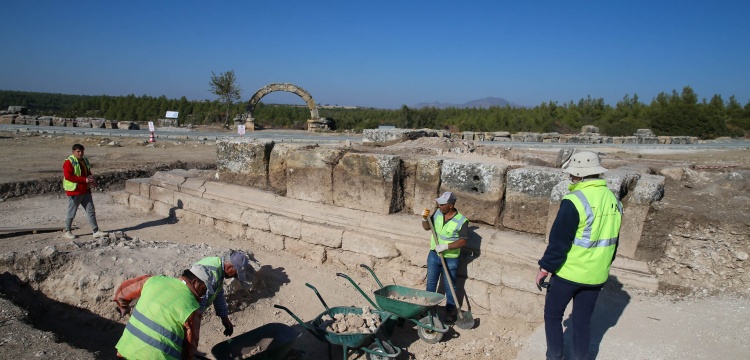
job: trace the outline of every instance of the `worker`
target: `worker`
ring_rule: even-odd
[[[89,222],[92,228],[93,238],[99,238],[107,235],[107,233],[100,230],[97,223],[95,208],[92,197],[91,188],[97,185],[96,179],[92,176],[90,162],[84,155],[84,146],[80,144],[74,144],[72,147],[72,154],[66,158],[63,164],[63,187],[69,200],[65,225],[63,236],[68,239],[75,239],[76,237],[72,232],[72,223],[79,206],[83,206],[88,217]]]
[[[231,336],[233,333],[233,325],[228,316],[228,307],[223,286],[224,278],[237,278],[243,288],[248,289],[252,287],[252,283],[248,280],[247,273],[255,270],[250,266],[248,256],[242,251],[231,250],[222,257],[206,257],[197,262],[196,265],[202,265],[207,267],[211,271],[213,280],[208,285],[208,292],[200,299],[201,312],[204,312],[210,304],[214,305],[216,315],[221,318],[225,336]]]
[[[194,266],[184,271],[179,278],[145,275],[124,281],[117,289],[114,298],[121,316],[131,312],[131,302],[138,300],[121,337],[116,345],[118,357],[128,359],[192,359],[198,349],[201,320],[198,301],[207,291],[206,283],[210,282],[210,270],[202,266]]]
[[[542,285],[548,285],[544,308],[544,316],[547,347],[546,359],[563,359],[563,337],[562,320],[565,309],[572,298],[573,359],[589,359],[590,323],[594,307],[599,294],[608,277],[611,264],[615,259],[622,217],[622,206],[618,199],[606,186],[606,181],[599,176],[608,170],[601,166],[598,154],[590,151],[583,151],[572,155],[563,166],[563,172],[569,174],[571,183],[568,188],[571,192],[564,196],[550,232],[548,245],[542,257],[538,262],[539,272],[536,277],[536,283],[540,290]],[[550,283],[544,283],[549,274]]]
[[[456,196],[451,192],[444,192],[440,197],[436,198],[437,209],[430,220],[430,210],[426,208],[423,213],[422,226],[424,230],[431,230],[429,221],[434,224],[434,228],[438,239],[431,235],[430,250],[427,260],[427,278],[426,291],[436,292],[438,281],[442,276],[446,294],[445,323],[454,323],[457,315],[456,301],[449,290],[449,282],[444,275],[442,262],[439,256],[443,257],[455,289],[455,283],[461,248],[467,244],[469,232],[469,220],[455,209]]]

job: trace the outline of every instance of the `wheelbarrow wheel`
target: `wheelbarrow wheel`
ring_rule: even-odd
[[[418,336],[424,341],[430,344],[435,344],[439,342],[442,338],[444,334],[436,331],[431,330],[422,326],[418,326]],[[440,321],[438,317],[428,315],[421,319],[419,323],[425,324],[434,328],[443,328],[443,325]]]
[[[380,343],[382,343],[382,350],[378,344],[374,342],[368,346],[368,349],[383,354],[396,354],[395,349],[391,345],[384,341]],[[391,359],[386,356],[381,356],[373,354],[367,353],[368,360],[380,360]],[[385,353],[382,351],[385,350]]]

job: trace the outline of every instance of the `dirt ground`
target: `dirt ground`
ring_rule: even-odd
[[[313,264],[289,254],[252,249],[209,228],[143,213],[109,202],[108,193],[122,188],[113,176],[110,184],[94,194],[99,226],[106,231],[121,231],[124,236],[103,242],[91,239],[91,230],[80,211],[75,221],[77,240],[62,239],[59,232],[0,235],[0,266],[8,269],[0,278],[0,358],[113,359],[115,345],[126,323],[116,315],[108,299],[121,279],[155,269],[171,269],[173,275],[201,257],[231,248],[251,250],[261,267],[255,290],[250,293],[239,291],[230,294],[230,314],[237,335],[271,322],[287,323],[302,333],[291,358],[326,359],[328,349],[274,304],[286,306],[303,320],[312,320],[325,310],[307,284],[314,285],[329,306],[366,306],[368,302],[346,281],[335,274],[344,271],[369,293],[376,288],[370,273],[355,272],[329,264]],[[606,286],[595,311],[594,344],[598,359],[683,359],[746,358],[750,351],[750,300],[740,294],[676,296]],[[0,153],[12,161],[0,162],[0,184],[35,179],[59,181],[61,165],[73,142],[83,143],[96,173],[113,172],[136,167],[173,166],[176,161],[208,167],[215,161],[214,143],[166,141],[150,147],[140,139],[115,139],[122,146],[108,145],[112,140],[93,137],[25,136],[0,132]],[[431,345],[419,340],[415,326],[398,327],[390,338],[403,351],[402,359],[543,359],[544,342],[543,325],[491,317],[486,310],[476,307],[471,310],[478,323],[472,331],[452,327],[440,343]],[[748,150],[714,150],[699,152],[634,152],[613,150],[604,158],[611,163],[638,161],[639,165],[666,169],[671,166],[724,164],[747,170]],[[63,192],[54,192],[33,196],[10,197],[0,203],[0,220],[6,226],[57,225],[64,222],[67,200]],[[200,349],[211,359],[210,346],[224,340],[221,323],[210,308],[202,329]],[[514,154],[519,162],[554,161],[555,150],[522,151]],[[425,140],[413,146],[427,149],[435,146],[434,140]],[[333,347],[333,358],[341,358],[341,347]],[[702,196],[691,201],[706,201]]]

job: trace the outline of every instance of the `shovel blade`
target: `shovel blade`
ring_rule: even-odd
[[[459,317],[455,323],[456,326],[462,329],[467,330],[474,328],[475,322],[472,315],[470,311],[461,311]]]

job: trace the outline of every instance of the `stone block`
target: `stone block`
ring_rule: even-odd
[[[502,262],[497,259],[485,256],[475,259],[467,264],[467,272],[472,278],[486,282],[493,285],[502,285]]]
[[[291,153],[286,161],[286,196],[294,199],[331,204],[334,202],[332,176],[333,170],[346,150],[343,149],[323,147],[315,147],[317,148],[301,149]]]
[[[206,190],[204,186],[207,180],[203,179],[194,177],[188,177],[179,187],[179,191],[186,194],[201,197]]]
[[[317,264],[321,264],[326,261],[326,251],[322,246],[310,244],[299,240],[287,238],[284,240],[285,246],[285,250],[294,255],[304,259],[309,260]]]
[[[363,143],[393,143],[411,140],[414,140],[421,137],[437,136],[435,130],[419,129],[363,129]]]
[[[246,234],[246,228],[241,224],[234,222],[227,221],[223,220],[215,219],[214,226],[217,230],[226,234],[233,238],[244,238]]]
[[[126,191],[118,191],[110,193],[110,195],[111,201],[116,204],[125,205],[125,206],[129,206],[129,199],[130,193]]]
[[[443,161],[442,168],[440,192],[451,191],[456,195],[457,199],[456,205],[460,212],[473,221],[477,221],[492,225],[500,225],[499,217],[505,190],[505,175],[508,165],[478,163],[449,159]]]
[[[162,202],[170,205],[171,207],[174,202],[174,195],[175,191],[157,186],[153,186],[150,190],[149,198],[153,200]]]
[[[333,248],[340,248],[342,244],[342,238],[344,229],[321,224],[311,223],[304,222],[301,226],[301,240],[309,243],[321,245]]]
[[[399,242],[395,242],[394,245],[399,252],[401,256],[404,260],[408,261],[411,265],[420,267],[426,265],[427,258],[429,250],[429,237],[425,231],[425,241],[424,246],[417,246],[407,243]]]
[[[637,181],[634,188],[624,200],[627,204],[642,205],[649,205],[654,202],[659,200],[663,197],[665,180],[664,176],[657,175],[643,174]]]
[[[158,171],[152,176],[150,180],[150,184],[166,188],[171,190],[178,191],[181,184],[185,182],[187,178],[192,176],[186,171],[181,169],[174,169],[176,170],[164,171]]]
[[[532,166],[507,171],[506,180],[505,206],[503,212],[502,225],[508,228],[520,231],[539,234],[545,234],[548,214],[549,201],[553,188],[567,177],[557,169]]]
[[[275,144],[270,153],[268,169],[268,181],[270,190],[282,196],[286,196],[287,192],[287,159],[304,146],[280,143],[282,144]]]
[[[348,272],[356,273],[370,277],[371,275],[358,265],[363,264],[373,269],[374,264],[374,258],[367,255],[339,249],[326,249],[326,261],[335,264],[340,264],[345,266]],[[350,273],[346,275],[351,275]]]
[[[401,158],[393,155],[353,153],[346,153],[334,168],[333,175],[333,197],[335,205],[353,209],[363,210],[383,214],[388,214],[400,211],[403,206],[403,193],[400,186]]]
[[[345,250],[368,255],[381,259],[387,259],[399,256],[399,252],[396,248],[393,243],[389,242],[353,231],[345,231],[343,235],[342,245],[342,249]]]
[[[269,223],[270,214],[265,212],[261,212],[257,210],[253,209],[246,209],[241,216],[241,223],[248,226],[249,228],[254,229],[265,231],[271,231]]]
[[[167,218],[175,216],[174,215],[174,208],[172,204],[168,204],[160,201],[154,201],[152,211],[156,214],[163,217]]]
[[[236,183],[266,189],[268,180],[268,161],[272,149],[274,145],[274,141],[261,141],[254,139],[249,139],[225,138],[217,141],[217,170],[223,175],[229,175],[229,178],[234,179]]]
[[[493,316],[497,316],[518,319],[527,322],[539,322],[543,321],[543,311],[539,310],[544,308],[544,295],[535,290],[535,292],[530,292],[522,291],[506,287],[492,287],[489,296],[490,310]]]
[[[199,224],[203,216],[198,214],[194,212],[176,208],[174,212],[175,212],[175,217],[180,221],[184,221],[193,224]]]
[[[404,159],[402,164],[403,166],[401,174],[403,189],[404,206],[402,210],[405,213],[413,212],[414,207],[416,175],[418,163],[418,160],[410,159]]]
[[[134,208],[144,212],[149,212],[153,209],[153,205],[154,201],[144,197],[132,194],[129,198],[129,203],[131,208]]]
[[[638,245],[642,236],[643,229],[650,207],[649,205],[637,204],[629,204],[625,207],[621,225],[618,248],[617,249],[617,255],[634,259],[635,257]]]
[[[539,291],[533,281],[530,281],[529,274],[536,274],[538,271],[538,264],[535,262],[522,265],[521,264],[503,263],[500,273],[501,277],[502,285],[509,288],[530,292],[534,292]],[[539,254],[540,258],[543,254]]]
[[[175,195],[175,202],[182,203],[182,208],[192,211],[205,216],[210,216],[218,219],[237,223],[241,223],[241,217],[243,213],[247,208],[242,206],[210,199],[200,198],[188,195]]]
[[[301,230],[303,222],[299,220],[292,219],[287,217],[275,215],[271,215],[268,220],[271,232],[275,234],[283,235],[284,236],[295,239],[301,239]]]
[[[469,299],[469,303],[470,303],[472,307],[475,306],[486,309],[490,309],[489,297],[490,287],[486,282],[480,281],[472,279],[466,279],[464,286],[464,291]],[[463,307],[463,309],[466,309],[466,304],[464,300],[461,304]]]
[[[126,180],[125,187],[125,191],[132,194],[141,196],[146,197],[150,196],[149,186],[150,187],[150,178],[138,178],[136,179],[130,179]]]
[[[417,160],[417,165],[414,186],[414,198],[412,208],[414,214],[422,214],[423,208],[428,208],[432,211],[435,207],[435,198],[440,195],[438,193],[440,185],[442,161],[441,159],[435,159],[423,158]]]
[[[275,251],[284,250],[284,241],[285,237],[281,235],[274,234],[270,232],[266,231],[262,231],[248,227],[246,233],[246,237],[256,244],[269,251]]]

